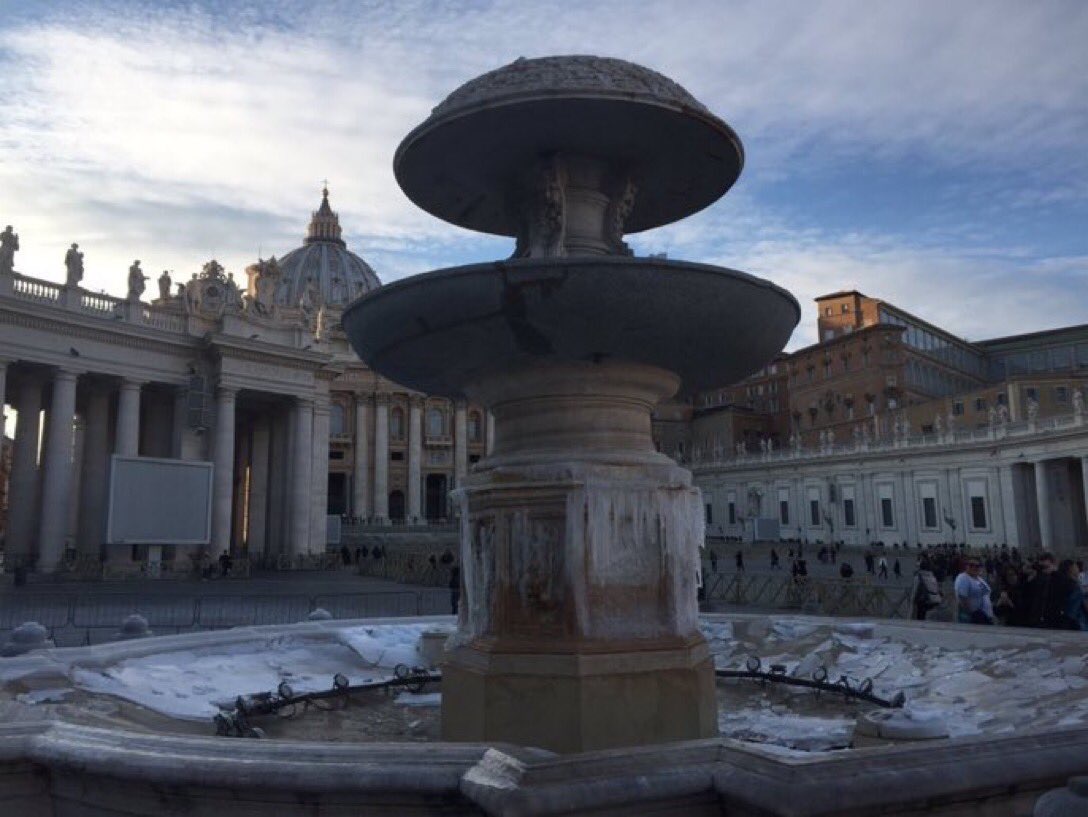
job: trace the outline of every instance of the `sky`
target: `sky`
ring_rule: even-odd
[[[417,209],[396,186],[391,161],[399,141],[451,90],[479,74],[519,58],[582,52],[641,62],[673,78],[733,127],[745,145],[746,167],[726,197],[694,217],[628,238],[635,252],[717,264],[763,276],[793,292],[805,311],[788,349],[815,342],[814,296],[849,287],[888,300],[969,340],[1088,322],[1088,5],[1081,1],[700,2],[624,0],[323,2],[0,2],[0,226],[11,223],[20,236],[17,271],[62,282],[64,250],[75,240],[85,253],[85,287],[122,295],[133,258],[153,276],[168,268],[182,281],[213,256],[241,279],[248,263],[299,246],[326,179],[348,243],[388,282],[429,269],[507,257],[513,242],[452,227]]]

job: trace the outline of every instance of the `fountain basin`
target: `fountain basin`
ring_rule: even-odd
[[[491,374],[550,361],[621,361],[644,364],[677,373],[682,393],[736,381],[755,371],[784,346],[800,317],[800,307],[791,294],[767,281],[738,271],[698,263],[627,257],[575,257],[554,259],[519,259],[442,269],[389,284],[358,299],[345,310],[342,322],[356,351],[377,371],[397,382],[423,392],[463,398],[467,384]]]

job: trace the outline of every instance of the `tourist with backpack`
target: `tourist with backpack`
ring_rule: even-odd
[[[940,590],[940,585],[930,566],[929,560],[924,557],[919,561],[918,568],[915,573],[911,594],[914,620],[925,621],[929,611],[938,607],[943,603],[943,597]]]

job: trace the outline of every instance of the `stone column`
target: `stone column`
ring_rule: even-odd
[[[267,536],[265,550],[266,554],[279,554],[286,551],[284,539],[289,523],[289,517],[287,512],[289,492],[288,480],[291,473],[288,459],[290,418],[287,412],[278,412],[272,420],[269,448],[269,483],[266,532]]]
[[[998,475],[1000,488],[998,496],[1000,504],[999,511],[1003,519],[1004,536],[1003,542],[1014,545],[1020,545],[1019,539],[1021,527],[1016,500],[1016,491],[1014,485],[1014,473],[1013,466],[1009,464],[1002,464],[998,470]]]
[[[408,436],[407,487],[406,508],[407,522],[412,523],[419,523],[421,516],[422,449],[422,414],[423,402],[421,398],[413,397],[410,402]]]
[[[119,391],[115,450],[117,454],[124,456],[139,456],[140,422],[140,392],[142,384],[137,381],[123,379]]]
[[[32,556],[32,545],[39,498],[38,455],[42,399],[42,382],[36,377],[23,379],[19,384],[15,402],[17,417],[15,432],[12,469],[9,485],[9,514],[6,538],[7,558],[13,565],[25,561]]]
[[[1082,475],[1082,487],[1085,512],[1085,524],[1088,525],[1088,456],[1082,456],[1080,460]]]
[[[214,560],[221,552],[230,550],[231,542],[233,478],[234,474],[236,389],[220,386],[217,393],[213,460],[214,464],[213,487],[213,506],[211,555]]]
[[[457,401],[455,405],[454,438],[454,488],[460,488],[467,473],[467,407],[465,401]]]
[[[353,488],[352,515],[365,520],[370,514],[368,499],[369,495],[368,472],[369,453],[368,448],[368,410],[369,398],[358,393],[355,398],[355,429],[353,451]]]
[[[6,418],[5,415],[6,393],[6,375],[9,361],[5,360],[0,360],[0,440],[4,438]]]
[[[485,435],[486,445],[485,450],[487,455],[490,456],[494,448],[495,434],[495,426],[494,417],[491,411],[485,411]]]
[[[185,459],[186,437],[188,430],[188,386],[176,386],[174,394],[172,422],[171,453],[172,458]]]
[[[69,488],[67,500],[67,524],[65,532],[65,540],[74,544],[78,542],[80,503],[82,486],[83,464],[85,457],[86,435],[86,423],[84,417],[77,415],[74,420],[73,433],[73,446],[71,472],[71,482]]]
[[[312,425],[311,518],[311,530],[309,548],[311,553],[324,553],[327,542],[328,473],[329,456],[330,408],[327,395],[321,395],[314,403],[314,412]]]
[[[313,401],[306,398],[298,398],[294,409],[291,496],[291,539],[289,543],[289,551],[292,556],[308,553],[311,524],[312,489],[311,472],[313,461],[312,448],[313,416]]]
[[[382,523],[387,522],[389,517],[388,504],[388,468],[389,456],[388,443],[389,421],[389,396],[385,394],[378,394],[376,398],[375,417],[374,489],[373,514],[376,522]]]
[[[248,551],[251,559],[264,555],[267,545],[266,533],[269,483],[269,467],[271,426],[268,416],[261,416],[253,426],[251,446],[250,485],[248,531]]]
[[[58,369],[54,377],[49,426],[43,457],[43,469],[44,473],[39,538],[39,571],[50,572],[56,570],[63,558],[67,525],[67,506],[71,481],[77,373],[70,370]]]
[[[77,540],[80,551],[85,554],[98,554],[104,539],[105,508],[107,499],[106,488],[108,476],[109,452],[109,394],[103,387],[92,387],[88,396],[85,417],[84,449],[80,496],[80,520]]]
[[[1046,461],[1035,461],[1034,466],[1035,484],[1039,526],[1040,544],[1043,550],[1050,551],[1053,547],[1049,497],[1049,485],[1047,479]]]

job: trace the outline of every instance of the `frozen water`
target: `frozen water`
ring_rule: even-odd
[[[855,684],[871,678],[876,694],[889,699],[902,690],[907,698],[905,714],[914,720],[941,719],[952,736],[1088,724],[1088,666],[1084,657],[1088,639],[1050,638],[1044,633],[1016,635],[996,648],[939,646],[967,642],[964,630],[939,630],[928,645],[929,630],[833,624],[818,619],[741,617],[735,620],[703,619],[700,624],[718,668],[742,668],[749,656],[757,656],[764,667],[781,663],[791,675],[808,678],[823,668],[833,682],[844,676]],[[333,675],[341,671],[354,683],[388,677],[396,664],[422,665],[419,649],[422,632],[437,629],[435,622],[331,626],[319,633],[260,636],[227,646],[198,646],[119,660],[104,667],[67,658],[68,650],[51,650],[49,672],[32,663],[0,664],[0,694],[13,690],[18,703],[34,706],[62,702],[74,691],[124,699],[178,720],[205,720],[240,695],[272,690],[284,679],[297,691],[328,689]],[[801,688],[730,680],[719,683],[721,734],[790,751],[829,751],[849,744],[856,716],[870,706]],[[440,692],[401,694],[398,705],[433,707],[440,704]]]

